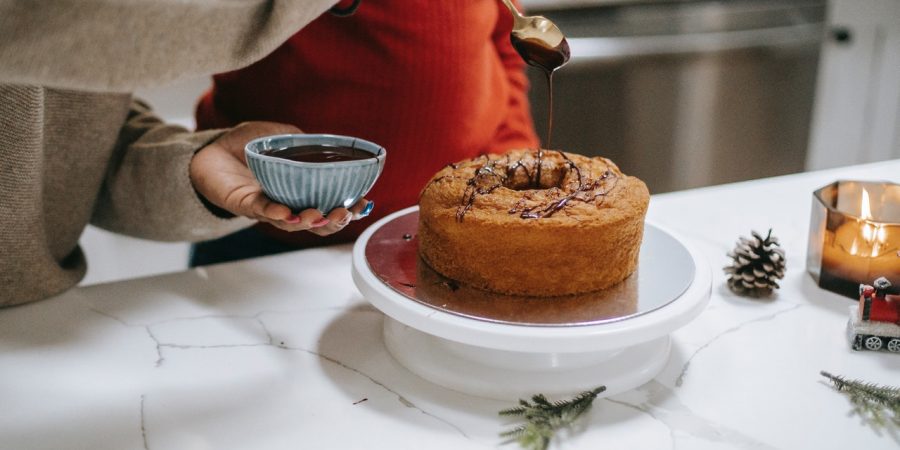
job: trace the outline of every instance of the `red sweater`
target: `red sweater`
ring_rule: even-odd
[[[356,136],[384,145],[388,154],[385,169],[372,191],[366,197],[376,202],[372,217],[350,224],[346,229],[327,240],[307,233],[280,233],[267,226],[269,232],[301,246],[350,240],[379,217],[416,203],[419,192],[430,177],[446,164],[486,153],[539,146],[529,111],[524,64],[509,42],[512,18],[499,0],[363,0],[354,16],[340,18],[326,13],[303,29],[266,58],[244,69],[215,76],[213,88],[201,99],[196,113],[199,129],[226,127],[248,120],[267,120],[294,124],[308,133],[329,133]]]

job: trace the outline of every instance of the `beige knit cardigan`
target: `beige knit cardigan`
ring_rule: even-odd
[[[149,239],[195,241],[219,236],[251,224],[247,218],[220,219],[205,208],[191,185],[187,170],[193,154],[222,131],[192,132],[160,122],[147,107],[129,94],[137,88],[157,86],[184,78],[236,69],[265,56],[303,26],[325,11],[336,0],[0,0],[0,307],[51,297],[75,285],[83,276],[87,266],[77,241],[88,223],[116,232]]]

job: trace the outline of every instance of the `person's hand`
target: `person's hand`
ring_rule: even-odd
[[[270,122],[247,122],[236,126],[196,153],[190,165],[190,177],[195,189],[211,203],[231,213],[269,223],[279,228],[289,231],[308,230],[318,235],[324,236],[339,231],[353,219],[365,216],[371,209],[370,202],[364,199],[360,200],[349,209],[336,208],[324,216],[317,209],[308,209],[294,215],[289,207],[271,200],[265,195],[246,163],[244,149],[246,143],[255,138],[268,135],[303,132],[294,126]]]

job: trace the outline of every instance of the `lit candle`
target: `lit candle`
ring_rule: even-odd
[[[821,286],[854,298],[858,296],[858,284],[871,284],[875,278],[885,276],[896,286],[900,286],[900,223],[894,212],[900,205],[883,203],[896,202],[900,193],[900,185],[879,183],[839,182],[824,188],[816,192],[818,200],[825,208],[824,215],[818,214],[814,207],[810,239],[810,253],[808,259],[808,268]],[[870,191],[879,192],[875,197],[880,203],[873,201]],[[895,219],[895,224],[884,219]],[[817,223],[818,217],[822,223]]]

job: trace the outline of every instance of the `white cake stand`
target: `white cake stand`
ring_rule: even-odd
[[[618,287],[598,294],[596,298],[544,299],[504,298],[465,287],[461,288],[435,274],[416,257],[415,225],[418,211],[416,206],[391,214],[372,225],[360,236],[353,249],[353,279],[363,296],[386,315],[384,326],[385,345],[393,357],[411,372],[446,388],[478,396],[506,400],[530,397],[534,394],[569,395],[603,385],[608,388],[600,396],[614,395],[641,385],[655,377],[667,362],[670,349],[669,334],[697,316],[707,304],[711,288],[711,268],[697,251],[656,226],[646,225],[638,271]],[[529,316],[531,308],[540,312]],[[627,307],[604,307],[619,304]]]

